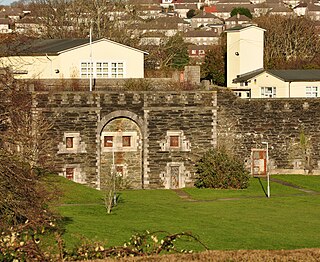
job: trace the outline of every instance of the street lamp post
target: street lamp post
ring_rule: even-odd
[[[115,206],[117,204],[116,187],[116,180],[115,163],[115,156],[114,145],[113,141],[109,140],[108,139],[107,143],[111,143],[112,145],[112,161],[111,172],[111,176],[113,181],[112,185],[113,191],[113,202]],[[111,198],[110,201],[112,201]]]
[[[266,167],[267,183],[267,197],[270,198],[270,181],[269,166],[269,147],[268,142],[262,142],[263,145],[266,145]]]

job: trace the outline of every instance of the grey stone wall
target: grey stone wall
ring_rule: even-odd
[[[286,173],[290,172],[301,173],[311,170],[315,173],[319,173],[320,167],[320,99],[256,99],[246,100],[237,98],[231,91],[217,91],[151,92],[107,92],[101,91],[91,92],[33,92],[33,109],[42,112],[53,126],[49,133],[55,142],[52,151],[52,160],[59,175],[67,176],[68,170],[73,169],[75,182],[84,183],[96,188],[103,188],[110,175],[114,156],[114,163],[127,180],[127,186],[131,188],[171,188],[192,186],[195,175],[195,162],[209,149],[217,146],[226,148],[243,159],[250,168],[251,149],[263,147],[262,142],[268,142],[271,164],[274,172]],[[113,150],[106,148],[103,141],[108,132],[117,133],[120,147]],[[121,136],[133,133],[130,148],[121,148]],[[67,148],[66,137],[73,137],[74,148]],[[301,147],[300,138],[303,133],[307,142],[305,148]],[[177,145],[171,146],[171,138],[177,139]]]
[[[269,152],[272,168],[274,173],[307,173],[308,169],[312,169],[314,173],[319,173],[320,163],[320,99],[316,98],[294,99],[240,99],[233,95],[230,91],[218,91],[218,116],[217,121],[218,141],[218,145],[228,147],[250,165],[250,156],[252,148],[263,148],[262,142],[268,142],[269,146]],[[310,166],[306,166],[306,156],[303,152],[303,147],[300,141],[300,137],[303,133],[307,141],[307,156],[310,160]]]
[[[212,91],[180,92],[99,92],[33,92],[33,109],[42,112],[53,125],[51,135],[56,143],[52,149],[52,159],[57,171],[60,175],[66,176],[71,167],[74,171],[74,178],[76,182],[84,183],[96,188],[101,188],[110,174],[112,162],[112,152],[115,156],[115,163],[120,166],[125,166],[126,176],[132,180],[131,187],[140,188],[172,188],[192,185],[195,173],[195,162],[210,148],[216,145],[216,92]],[[104,148],[102,135],[110,132],[117,132],[125,134],[135,131],[138,135],[130,150],[117,149],[113,152]],[[179,145],[171,148],[169,139],[173,136],[179,138]],[[74,149],[66,148],[66,137],[73,137]],[[141,177],[136,177],[139,172]]]

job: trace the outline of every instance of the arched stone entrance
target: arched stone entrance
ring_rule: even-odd
[[[116,175],[117,186],[121,188],[142,188],[143,179],[142,160],[143,160],[142,147],[143,136],[140,128],[141,122],[138,117],[130,112],[123,111],[121,112],[114,112],[105,117],[101,122],[99,133],[99,147],[100,155],[99,160],[100,187],[101,189],[105,188],[111,178],[113,165],[114,165],[114,171]]]

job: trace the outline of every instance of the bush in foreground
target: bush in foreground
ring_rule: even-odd
[[[243,163],[238,159],[228,154],[223,150],[209,150],[198,162],[196,165],[197,171],[197,178],[195,184],[196,187],[201,188],[239,189],[243,189],[248,187],[249,179],[249,172],[245,168]]]
[[[56,234],[57,246],[56,253],[52,248],[48,247],[44,249],[40,244],[41,234],[33,233],[29,231],[16,231],[8,230],[0,235],[0,261],[7,261],[74,261],[96,259],[116,258],[137,257],[142,257],[163,254],[192,253],[192,250],[178,248],[176,241],[185,244],[185,241],[193,241],[201,245],[204,249],[208,250],[206,246],[196,237],[190,233],[184,232],[173,234],[163,231],[139,233],[132,235],[131,239],[122,246],[106,247],[104,243],[87,241],[84,238],[79,245],[72,250],[67,250],[60,234]]]

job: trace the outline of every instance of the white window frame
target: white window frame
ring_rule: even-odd
[[[318,93],[319,89],[318,86],[306,86],[306,97],[318,97]]]
[[[89,78],[90,76],[90,70],[92,75],[93,75],[92,68],[92,63],[89,61],[81,61],[80,64],[80,78]],[[85,69],[84,71],[82,70]],[[91,67],[90,65],[91,63]]]
[[[124,62],[110,62],[110,69],[109,78],[124,78]],[[122,64],[122,66],[118,66],[121,64]],[[118,76],[120,75],[121,77]]]
[[[109,66],[110,66],[108,62],[96,61],[98,62],[95,62],[96,78],[108,78],[109,74]],[[101,64],[99,67],[98,64]]]
[[[276,87],[261,87],[261,97],[264,98],[275,98],[276,96]]]
[[[108,61],[98,60],[92,61],[92,66],[90,68],[90,64],[91,62],[89,60],[85,60],[80,62],[80,78],[89,78],[90,76],[90,71],[91,69],[91,74],[93,78],[117,78],[115,79],[121,78],[125,78],[126,76],[126,63],[123,61]]]

